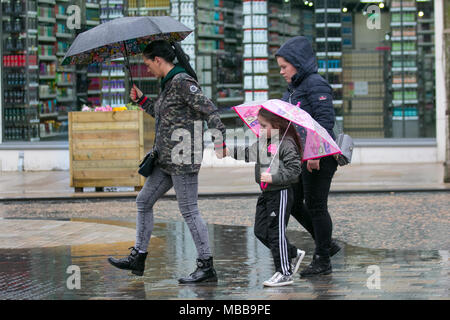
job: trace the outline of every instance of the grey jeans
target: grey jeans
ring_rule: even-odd
[[[136,241],[135,248],[139,250],[146,251],[152,234],[154,223],[153,207],[157,200],[173,187],[174,187],[180,211],[186,222],[189,228],[197,250],[199,259],[206,259],[211,257],[211,253],[209,243],[209,237],[207,227],[199,212],[197,203],[198,193],[198,173],[194,173],[182,175],[170,175],[164,172],[156,165],[151,175],[147,179],[142,189],[139,193],[136,199],[138,213],[136,221]]]

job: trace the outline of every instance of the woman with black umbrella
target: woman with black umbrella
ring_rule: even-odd
[[[191,67],[185,54],[178,43],[170,43],[164,40],[158,40],[150,43],[143,52],[144,62],[152,74],[161,79],[161,92],[155,100],[150,100],[135,86],[131,89],[130,98],[156,119],[155,132],[155,145],[158,155],[157,164],[146,181],[136,200],[138,211],[136,225],[136,242],[129,256],[122,259],[109,258],[108,261],[117,268],[131,270],[134,275],[143,275],[147,253],[153,227],[153,204],[174,186],[180,211],[188,225],[198,253],[197,264],[197,269],[187,277],[179,279],[179,283],[193,283],[217,281],[217,276],[213,266],[213,258],[210,250],[207,227],[199,212],[197,203],[198,193],[198,173],[200,169],[203,146],[202,141],[197,141],[202,146],[194,146],[195,136],[203,137],[203,121],[207,121],[208,127],[219,130],[221,135],[216,136],[214,140],[216,155],[220,158],[224,157],[225,143],[225,127],[221,121],[217,108],[201,91],[195,72]],[[175,148],[181,142],[172,138],[181,131],[190,135],[190,141],[183,135],[183,142],[188,141],[188,149],[193,152],[186,154],[180,160]],[[201,132],[193,133],[196,128]],[[173,63],[175,59],[179,60],[177,64]]]

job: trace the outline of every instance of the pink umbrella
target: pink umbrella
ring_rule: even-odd
[[[341,154],[342,152],[334,140],[323,127],[316,122],[306,111],[300,109],[299,104],[296,106],[278,99],[273,99],[261,102],[255,101],[242,104],[232,108],[250,129],[254,132],[256,136],[259,136],[260,126],[257,117],[259,111],[261,107],[277,115],[297,124],[304,129],[299,131],[303,147],[303,161],[319,158],[335,154]],[[270,165],[268,171],[270,171]]]

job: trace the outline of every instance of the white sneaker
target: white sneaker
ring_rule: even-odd
[[[263,284],[265,286],[273,287],[284,286],[289,285],[293,283],[292,277],[290,276],[284,275],[279,272],[276,272],[270,279],[265,281]]]
[[[296,274],[298,271],[300,265],[305,255],[305,251],[298,249],[297,250],[297,255],[296,257],[291,259],[291,265],[292,275]]]

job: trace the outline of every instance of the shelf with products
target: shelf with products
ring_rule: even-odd
[[[128,5],[127,12],[129,16],[153,15],[159,16],[162,15],[168,15],[170,8],[170,0],[129,0]]]
[[[195,17],[196,32],[197,56],[202,55],[206,57],[225,52],[225,26],[224,28],[225,21],[224,19],[225,13],[221,10],[223,6],[223,1],[205,0],[196,0],[197,9]],[[204,84],[206,92],[212,92],[212,82]],[[186,14],[191,13],[192,5],[188,4],[186,8]],[[181,2],[180,7],[183,14],[183,5]],[[215,97],[210,96],[214,101]]]
[[[113,19],[123,17],[124,15],[124,8],[126,4],[123,0],[100,0],[99,4],[99,8],[95,8],[100,10],[100,14],[99,19],[100,19],[102,23]]]
[[[333,103],[336,105],[342,105],[342,90],[343,86],[342,79],[342,74],[343,70],[342,66],[344,39],[348,48],[352,43],[352,15],[343,15],[341,9],[341,0],[334,0],[332,1],[319,1],[315,5],[314,11],[315,15],[315,40],[314,42],[318,66],[318,72],[325,77],[333,88]]]
[[[126,105],[126,97],[125,92],[121,93],[120,100],[115,91],[119,82],[125,86],[123,67],[123,61],[113,61],[106,61],[101,64],[89,65],[87,75],[88,83],[87,94],[89,103],[95,106],[104,106],[109,105],[112,107]],[[114,19],[124,17],[126,13],[127,2],[122,0],[101,0],[98,7],[96,6],[89,9],[88,25],[94,26],[100,23],[104,23]]]
[[[90,27],[94,27],[100,24],[100,4],[98,0],[87,0],[89,1],[85,1],[85,5],[84,9],[86,22],[86,26]]]
[[[417,107],[419,117],[420,137],[435,137],[434,131],[435,125],[433,121],[435,112],[435,97],[436,93],[435,82],[435,57],[434,50],[435,46],[434,25],[434,1],[428,2],[416,2],[417,12],[424,13],[417,17],[417,38],[418,52],[417,56],[418,78],[418,98],[420,102]]]
[[[383,52],[351,49],[347,50],[343,53],[342,61],[343,69],[341,82],[343,83],[342,89],[342,105],[335,105],[336,115],[342,116],[342,124],[344,132],[346,131],[351,132],[352,136],[359,138],[385,138],[385,97],[389,89],[386,88],[385,73],[385,55]],[[337,100],[335,95],[332,97]]]
[[[37,36],[36,2],[21,0],[3,0],[0,4],[0,13],[1,19],[0,30],[2,51],[0,78],[1,84],[1,107],[2,121],[0,119],[3,141],[35,141],[39,139],[37,123],[33,123],[37,118],[36,104],[38,100],[38,90],[39,86],[37,68]]]
[[[216,78],[214,82],[217,95],[215,98],[218,104],[241,103],[244,101],[244,95],[242,83],[243,83],[242,62],[242,55],[235,53],[228,53],[217,56],[215,60],[216,74]]]
[[[243,57],[244,61],[243,68],[243,79],[244,101],[265,100],[269,99],[269,80],[268,82],[269,64],[269,36],[268,32],[269,26],[269,12],[275,14],[278,12],[269,10],[269,5],[267,1],[254,1],[251,0],[243,2],[243,9],[242,13],[243,17]]]
[[[386,86],[391,88],[391,99],[390,104],[393,110],[390,115],[392,126],[392,137],[397,138],[406,137],[410,138],[419,137],[419,124],[417,116],[417,109],[419,102],[418,52],[422,49],[418,47],[417,7],[415,1],[407,0],[396,0],[392,2],[390,9],[391,19],[390,23],[392,36],[390,39],[391,43],[390,62],[390,82]]]

